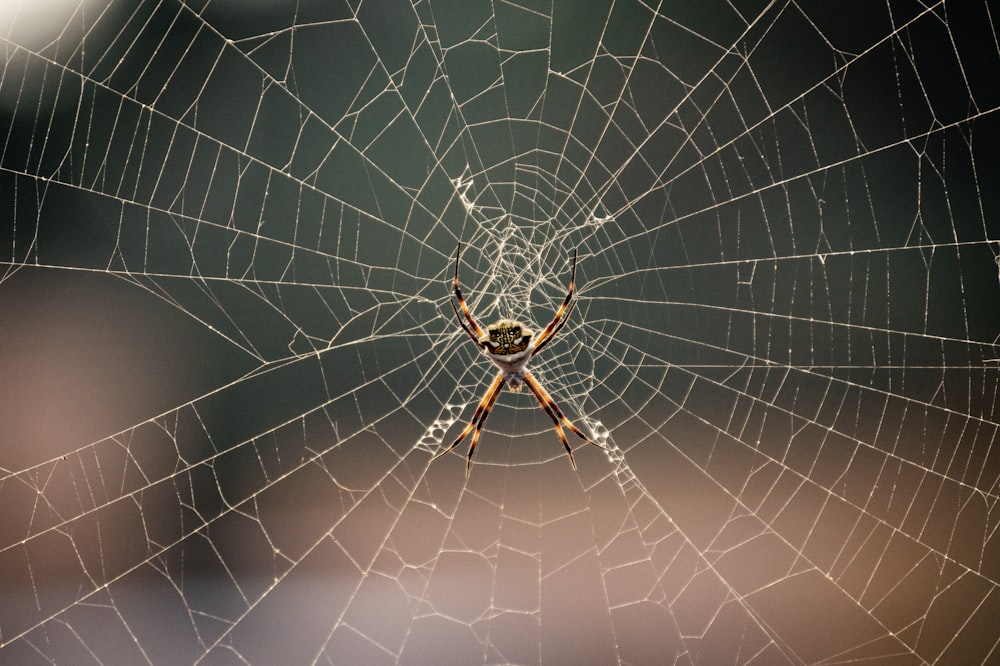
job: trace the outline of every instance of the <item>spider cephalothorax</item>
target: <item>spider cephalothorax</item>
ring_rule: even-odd
[[[471,431],[475,429],[467,458],[467,476],[471,467],[471,460],[483,426],[504,384],[514,391],[518,391],[526,383],[543,409],[553,421],[558,435],[569,457],[572,467],[576,469],[572,452],[563,430],[563,425],[588,443],[602,448],[571,423],[545,390],[526,369],[530,359],[552,340],[566,322],[571,311],[575,282],[576,251],[573,255],[570,281],[567,293],[551,322],[536,336],[529,328],[514,320],[501,319],[483,330],[470,313],[459,286],[458,275],[461,245],[456,253],[453,287],[458,306],[451,302],[459,323],[471,339],[484,350],[499,371],[477,407],[472,419],[456,440],[447,448],[435,455],[434,460],[454,449]]]

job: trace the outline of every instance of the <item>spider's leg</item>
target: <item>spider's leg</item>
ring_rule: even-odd
[[[571,276],[567,293],[562,303],[556,312],[554,318],[546,327],[538,337],[534,348],[532,352],[532,356],[538,352],[555,334],[565,320],[563,317],[567,314],[567,310],[571,302],[575,287],[575,273],[576,267],[577,251],[574,250],[572,261]]]
[[[453,289],[461,310],[475,335],[470,332],[470,336],[478,343],[478,339],[484,335],[484,332],[474,319],[471,314],[462,294],[459,284],[459,262],[461,250],[461,244],[459,244],[456,253],[455,268],[453,282]],[[465,329],[465,323],[459,318],[459,319]],[[470,330],[466,329],[467,333]]]
[[[497,399],[501,391],[503,375],[500,373],[495,381],[502,382],[483,399],[489,401],[485,403],[485,408],[478,420],[471,442],[467,458],[467,463],[466,476],[468,479],[471,469],[471,464],[473,456],[481,431],[484,426],[489,414]]]
[[[450,298],[449,301],[452,306],[459,324],[461,325],[463,329],[469,336],[478,346],[479,340],[468,326],[463,319],[453,301]]]
[[[546,344],[554,339],[556,335],[569,320],[569,316],[576,304],[574,301],[568,307],[562,319],[556,327],[552,331],[547,338],[541,341],[541,343],[535,345],[532,351],[532,356],[538,353]]]
[[[562,428],[558,421],[553,417],[555,424],[555,428],[565,449],[570,460],[571,466],[575,472],[577,469],[571,448],[568,443],[568,441]],[[553,416],[550,411],[550,416]]]
[[[602,449],[606,448],[591,439],[571,423],[551,397],[529,372],[525,372],[525,381],[542,407],[554,422],[557,433],[569,456],[574,469],[576,468],[572,453],[562,427],[565,426],[586,442]]]
[[[555,424],[555,428],[562,444],[570,460],[572,468],[575,470],[577,469],[571,448],[566,437],[559,419],[557,415],[551,410],[551,399],[547,404],[532,384],[528,384],[542,408],[548,414]]]
[[[503,373],[498,373],[496,377],[486,392],[479,404],[471,420],[464,429],[456,440],[447,448],[439,452],[432,458],[431,462],[453,450],[472,431],[474,427],[479,426],[475,437],[478,437],[478,433],[487,415],[502,387],[503,377]]]

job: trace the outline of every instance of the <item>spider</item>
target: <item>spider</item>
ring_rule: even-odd
[[[480,402],[471,420],[455,441],[447,448],[436,454],[431,462],[451,451],[475,428],[467,458],[466,476],[470,472],[472,459],[482,428],[505,382],[511,391],[519,392],[524,384],[528,386],[543,409],[554,422],[556,431],[566,451],[572,467],[576,470],[573,454],[564,432],[563,425],[587,443],[603,448],[572,424],[553,400],[527,369],[530,360],[550,342],[565,324],[573,307],[571,302],[575,283],[576,251],[573,252],[571,275],[567,293],[551,322],[538,335],[518,321],[501,318],[483,330],[471,314],[459,286],[459,261],[462,247],[459,243],[456,253],[453,287],[458,306],[449,299],[457,319],[465,332],[483,350],[499,371]]]

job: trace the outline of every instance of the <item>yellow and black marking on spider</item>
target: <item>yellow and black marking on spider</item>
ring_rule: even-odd
[[[536,338],[534,332],[518,321],[500,319],[483,330],[471,314],[460,289],[458,276],[461,247],[460,243],[456,252],[453,288],[458,305],[451,301],[457,320],[469,337],[483,350],[499,371],[480,402],[471,420],[452,444],[435,455],[432,461],[453,450],[475,428],[467,458],[467,477],[471,468],[472,459],[482,428],[505,383],[511,391],[520,391],[523,384],[528,386],[543,409],[554,422],[556,431],[565,449],[574,471],[576,467],[571,448],[564,433],[563,426],[591,445],[604,449],[572,424],[545,390],[526,369],[530,359],[552,340],[565,324],[573,307],[572,298],[575,287],[576,250],[573,254],[570,280],[567,293],[553,319]]]

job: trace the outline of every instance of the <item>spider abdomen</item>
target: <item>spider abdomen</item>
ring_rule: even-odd
[[[516,355],[527,350],[531,339],[534,335],[532,331],[517,321],[505,319],[501,319],[488,326],[486,331],[479,339],[480,345],[488,352],[493,355]]]

